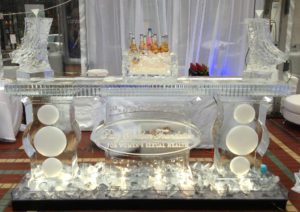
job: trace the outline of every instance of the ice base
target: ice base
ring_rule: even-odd
[[[51,69],[45,69],[41,71],[31,72],[30,72],[23,70],[17,70],[16,72],[16,76],[18,80],[27,80],[33,78],[53,78],[54,76],[54,71]]]
[[[265,207],[261,205],[262,201],[266,201],[266,203],[278,207],[284,207],[287,200],[287,192],[278,182],[278,178],[270,173],[261,176],[254,168],[245,176],[240,178],[235,178],[229,171],[218,172],[212,164],[208,164],[204,165],[200,162],[190,163],[190,173],[180,167],[167,164],[159,168],[159,173],[154,168],[142,166],[121,168],[109,166],[102,161],[94,165],[88,164],[80,164],[78,175],[74,177],[63,175],[59,178],[41,178],[31,179],[29,172],[20,183],[12,192],[14,210],[23,207],[22,210],[27,209],[41,209],[43,205],[36,204],[49,200],[54,208],[57,200],[57,207],[61,207],[62,201],[74,201],[80,205],[80,201],[87,202],[85,209],[91,209],[91,205],[97,208],[102,204],[98,201],[104,201],[105,205],[112,208],[116,207],[112,202],[108,205],[108,201],[128,200],[129,201],[147,200],[178,201],[191,201],[201,203],[205,200],[225,202],[239,201],[236,203],[255,201],[259,202],[258,207]],[[88,204],[89,199],[91,202],[96,201],[100,204]],[[195,204],[195,207],[201,208],[201,204]],[[216,202],[208,207],[216,206]],[[147,204],[143,206],[147,209]],[[72,209],[71,204],[69,209]],[[83,206],[76,206],[83,208]]]
[[[261,81],[265,81],[273,79],[272,78],[272,74],[273,76],[274,71],[248,71],[248,70],[243,73],[243,77],[246,79],[252,79]]]

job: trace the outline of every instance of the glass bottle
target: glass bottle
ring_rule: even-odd
[[[140,39],[139,50],[141,53],[145,53],[144,52],[146,49],[146,44],[144,40],[144,35],[142,34],[140,34]]]
[[[128,45],[130,47],[132,41],[133,33],[131,32],[129,32]]]
[[[143,39],[145,46],[145,47],[146,52],[148,48],[147,47],[147,36],[145,35],[144,34]]]
[[[130,45],[129,49],[130,47],[130,52],[134,53],[138,51],[135,39],[134,35],[131,39]]]
[[[152,41],[152,29],[150,28],[148,28],[147,41],[146,39],[147,49],[151,49]]]
[[[168,39],[168,35],[164,35],[160,37],[162,38],[161,39],[160,52],[169,52]]]
[[[156,54],[157,52],[158,54],[159,50],[157,39],[157,35],[155,34],[153,34],[152,39],[151,51]]]

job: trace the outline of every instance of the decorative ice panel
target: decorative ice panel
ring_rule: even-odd
[[[267,97],[261,98],[243,98],[239,97],[223,98],[222,97],[217,101],[219,102],[218,107],[219,108],[218,117],[216,120],[213,132],[215,140],[215,152],[214,162],[220,173],[222,173],[228,177],[239,176],[248,177],[252,169],[259,171],[261,171],[262,159],[268,148],[269,144],[269,139],[268,132],[265,126],[265,118],[272,99]]]
[[[49,31],[52,23],[52,18],[45,18],[36,17],[32,18],[25,18],[25,25],[24,36],[20,47],[11,53],[12,62],[20,65],[17,71],[17,78],[43,77],[48,78],[53,76],[53,71],[50,66],[48,59],[48,53],[47,48]]]
[[[193,178],[189,162],[189,157],[190,149],[197,147],[208,134],[202,134],[199,128],[208,124],[210,121],[213,122],[214,118],[209,119],[207,112],[208,107],[215,107],[215,102],[210,99],[203,97],[172,97],[166,98],[158,96],[146,97],[120,97],[106,97],[106,117],[100,125],[94,129],[91,135],[91,139],[97,146],[105,151],[107,165],[112,170],[120,170],[121,176],[117,181],[112,183],[112,187],[130,188],[132,177],[135,172],[130,168],[141,169],[152,173],[145,178],[141,178],[142,184],[141,188],[150,188],[159,193],[164,192],[171,189],[188,191],[191,196],[194,192],[194,187]],[[169,176],[175,174],[171,183]],[[173,186],[179,184],[179,188]],[[198,120],[201,116],[203,120]]]
[[[273,44],[270,32],[269,20],[265,19],[258,18],[254,19],[248,19],[248,33],[249,53],[249,57],[245,75],[247,77],[253,78],[257,78],[270,79],[273,73],[277,72],[276,67],[279,64],[284,62],[288,59],[288,55],[280,50]]]
[[[26,115],[26,119],[31,120],[23,134],[23,145],[26,153],[30,159],[31,169],[31,184],[28,186],[32,189],[39,190],[39,186],[47,186],[47,184],[53,181],[59,181],[62,179],[69,179],[76,176],[78,171],[77,158],[77,147],[81,139],[81,135],[79,127],[75,119],[72,101],[72,97],[52,97],[48,98],[31,98],[29,103],[31,104],[32,118],[28,112]]]

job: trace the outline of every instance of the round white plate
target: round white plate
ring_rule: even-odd
[[[237,155],[246,155],[254,151],[256,148],[258,144],[258,136],[256,132],[251,127],[242,125],[240,125],[231,129],[228,133],[226,137],[226,145],[229,150],[233,153]]]
[[[59,118],[59,112],[57,108],[53,105],[44,105],[38,110],[37,114],[38,120],[42,123],[46,125],[51,125],[55,124],[58,120]]]
[[[63,152],[66,147],[67,143],[67,140],[65,135],[61,129],[52,126],[48,126],[40,129],[35,135],[33,143],[34,143],[34,146],[38,152],[44,156],[49,157],[55,157],[59,155]]]
[[[244,157],[240,156],[236,156],[238,157],[233,158],[230,163],[230,169],[234,174],[239,176],[244,175],[248,173],[250,169],[250,163],[248,159]]]
[[[254,107],[248,104],[240,104],[235,108],[234,113],[233,115],[235,120],[240,124],[248,124],[252,122],[254,120],[255,116],[255,112]]]
[[[55,177],[60,174],[61,170],[62,172],[63,165],[61,161],[55,158],[49,158],[45,160],[42,165],[42,169],[44,173],[47,177]]]

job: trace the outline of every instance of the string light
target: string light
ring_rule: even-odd
[[[50,10],[64,5],[67,4],[73,0],[68,0],[60,4],[50,7],[46,8],[42,10],[40,10],[41,12]],[[6,16],[17,15],[23,15],[30,14],[33,12],[19,12],[15,13],[11,13],[3,14],[0,13],[2,16]]]

